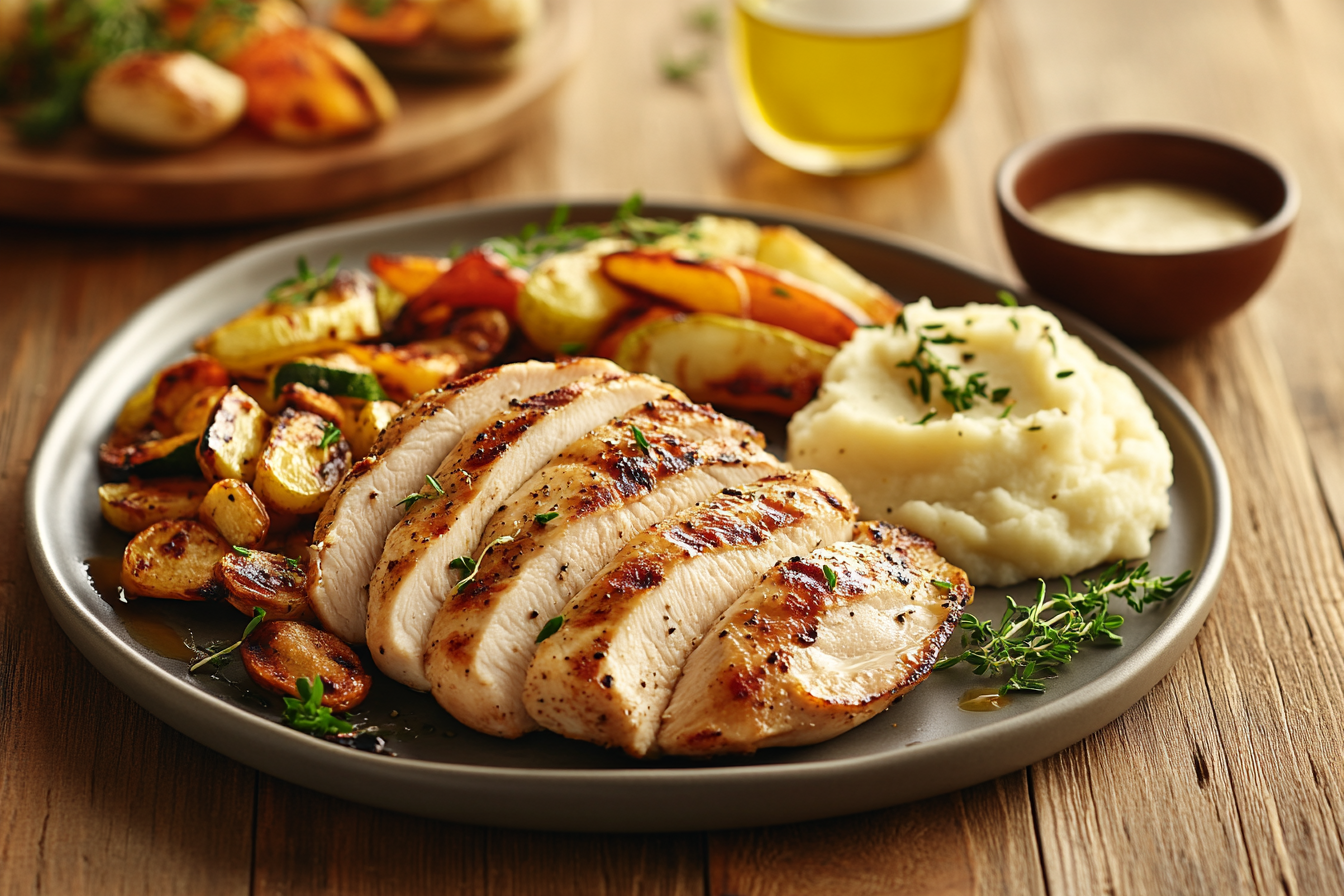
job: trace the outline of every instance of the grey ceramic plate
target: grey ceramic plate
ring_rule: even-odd
[[[230,757],[295,783],[371,805],[463,822],[559,830],[678,830],[782,823],[868,810],[961,788],[1028,765],[1085,737],[1115,718],[1156,684],[1192,640],[1211,607],[1227,553],[1230,529],[1230,494],[1221,458],[1205,427],[1182,397],[1145,362],[1083,320],[1061,313],[1067,327],[1136,379],[1172,445],[1175,458],[1172,528],[1155,538],[1151,566],[1164,575],[1195,569],[1195,580],[1182,597],[1129,619],[1122,648],[1087,648],[1042,696],[1019,696],[998,712],[965,713],[956,705],[964,690],[985,684],[961,667],[932,675],[920,688],[873,721],[829,743],[707,764],[672,761],[644,762],[543,732],[510,742],[478,735],[457,724],[426,697],[381,678],[358,718],[380,727],[396,757],[375,755],[321,741],[279,725],[279,701],[256,691],[236,661],[212,676],[188,676],[183,641],[236,640],[244,620],[228,607],[141,601],[130,605],[105,601],[91,582],[86,560],[119,556],[126,539],[101,522],[97,501],[96,446],[109,430],[121,403],[160,366],[189,352],[192,340],[246,308],[293,269],[295,257],[362,259],[371,251],[435,252],[548,219],[551,206],[532,203],[432,210],[311,230],[267,242],[219,262],[165,293],[132,318],[89,360],[54,413],[31,466],[26,506],[30,556],[52,612],[79,649],[120,688],[166,723]],[[650,214],[686,217],[704,209],[797,225],[903,300],[928,295],[941,305],[992,300],[1002,285],[966,266],[884,235],[763,209],[664,205],[648,208]],[[973,610],[996,616],[1003,606],[1003,589],[983,589]],[[576,204],[575,217],[606,221],[613,205]]]

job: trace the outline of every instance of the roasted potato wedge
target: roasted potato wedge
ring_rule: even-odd
[[[247,89],[242,79],[201,55],[189,52],[143,51],[126,54],[99,68],[90,80],[82,97],[86,118],[96,130],[119,141],[153,149],[181,150],[206,145],[233,128],[242,118],[247,99]]]
[[[721,259],[703,259],[690,253],[650,250],[645,249],[610,253],[601,260],[602,271],[614,282],[647,293],[691,311],[700,311],[738,317],[750,317],[750,297],[746,283],[735,263]]]
[[[358,413],[352,426],[344,432],[350,443],[353,457],[357,459],[367,456],[378,437],[391,421],[401,411],[401,405],[391,401],[375,401],[365,403]]]
[[[213,484],[200,503],[198,514],[200,520],[213,528],[231,545],[246,548],[254,548],[264,544],[270,528],[270,518],[267,509],[251,488],[244,482],[234,479],[225,479]]]
[[[233,479],[247,483],[255,479],[257,462],[265,445],[270,423],[267,415],[255,399],[236,386],[232,386],[218,401],[208,418],[195,448],[195,455],[199,468],[208,481]]]
[[[683,226],[679,232],[661,238],[653,245],[660,250],[677,250],[702,257],[734,258],[739,257],[751,258],[756,256],[762,232],[761,228],[753,222],[745,219],[703,215]]]
[[[558,254],[544,261],[533,270],[518,297],[517,312],[519,325],[533,344],[545,351],[574,353],[596,341],[617,317],[633,303],[631,297],[604,273],[604,256],[627,249],[629,244],[622,241],[604,239],[594,241],[580,251]]]
[[[180,433],[200,434],[204,430],[218,402],[229,391],[227,386],[204,389],[197,393],[182,406],[174,416],[172,422],[174,430]]]
[[[613,359],[628,370],[652,374],[677,385],[695,401],[744,410],[790,415],[807,403],[815,393],[835,349],[779,327],[720,315],[701,313],[656,320],[628,333]]]
[[[102,514],[105,520],[116,528],[129,533],[137,533],[162,520],[189,518],[195,516],[209,487],[208,483],[196,478],[176,477],[145,482],[134,476],[129,483],[104,483],[98,490]]]
[[[339,432],[332,433],[329,422],[317,414],[288,408],[281,412],[274,425],[257,465],[253,488],[267,506],[299,515],[319,512],[350,464],[350,445]]]
[[[198,348],[214,357],[228,370],[253,373],[269,365],[339,347],[345,343],[377,338],[381,333],[373,284],[370,278],[359,272],[342,271],[309,302],[302,304],[267,302],[222,326],[198,343]]]
[[[449,332],[454,314],[465,308],[496,308],[512,319],[516,317],[519,294],[528,277],[497,255],[476,249],[456,260],[451,267],[419,293],[411,297],[400,313],[392,329],[391,336],[394,341],[404,341],[432,339]]]
[[[257,550],[250,550],[245,554],[231,552],[220,559],[214,574],[228,591],[228,602],[250,616],[257,607],[265,610],[267,620],[313,621],[315,617],[307,593],[306,576],[301,562],[281,555]]]
[[[757,260],[776,269],[790,273],[829,288],[863,309],[875,324],[883,325],[893,322],[902,305],[882,288],[864,277],[823,247],[791,226],[783,225],[760,228],[758,245],[754,254]]]
[[[230,545],[212,529],[195,520],[165,520],[153,524],[136,535],[127,546],[123,555],[121,583],[128,595],[195,601],[222,599],[227,595],[225,589],[212,575],[219,560],[232,549]]]
[[[336,398],[298,382],[289,382],[282,387],[279,397],[281,409],[292,408],[317,414],[340,429],[345,430],[347,422],[345,409]]]
[[[363,134],[395,118],[399,112],[397,99],[384,77],[361,50],[344,37],[325,29],[308,27],[259,36],[230,58],[227,67],[247,83],[247,119],[254,127],[274,139],[291,144],[316,144]]]
[[[323,705],[335,711],[345,711],[353,708],[366,698],[373,680],[365,671],[357,655],[348,645],[334,636],[301,622],[267,620],[260,625],[244,641],[240,651],[249,674],[258,685],[276,693],[298,697],[297,680],[320,678],[324,684]]]
[[[228,371],[216,359],[206,355],[197,355],[167,367],[156,375],[151,422],[162,433],[194,432],[199,433],[201,429],[176,429],[173,423],[179,412],[202,392],[210,392],[228,388],[232,381]]]

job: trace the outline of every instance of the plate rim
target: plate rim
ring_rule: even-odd
[[[841,800],[823,795],[814,806],[761,819],[742,807],[708,818],[680,810],[658,819],[647,819],[647,797],[685,798],[688,792],[729,802],[730,790],[747,795],[761,780],[786,786],[808,780],[817,785],[863,777],[894,763],[921,768],[952,754],[964,754],[987,737],[986,729],[969,730],[905,747],[901,752],[750,766],[626,769],[540,769],[482,766],[360,753],[299,733],[224,702],[159,668],[109,631],[73,591],[83,569],[62,569],[43,547],[54,514],[38,501],[55,455],[95,382],[88,377],[176,302],[185,302],[205,284],[307,244],[353,238],[372,238],[384,231],[438,224],[446,228],[487,215],[533,213],[541,221],[559,201],[581,211],[614,209],[621,201],[600,197],[471,202],[433,207],[305,229],[262,241],[210,264],[146,302],[88,357],[55,407],[36,448],[25,487],[24,519],[32,568],[53,615],[82,653],[117,687],[170,727],[244,764],[313,789],[385,808],[469,823],[571,831],[659,831],[705,829],[791,822],[871,809],[958,789],[1030,765],[1088,736],[1125,712],[1163,678],[1191,643],[1213,605],[1230,548],[1232,503],[1227,470],[1208,428],[1184,396],[1148,362],[1095,325],[938,248],[877,228],[758,203],[650,199],[645,205],[657,213],[691,215],[704,212],[774,220],[869,242],[1014,291],[1055,311],[1070,331],[1125,361],[1166,402],[1185,426],[1208,485],[1211,536],[1205,564],[1197,571],[1187,593],[1157,628],[1106,674],[1049,703],[993,724],[994,740],[1015,746],[967,765],[933,785],[907,787],[896,802],[876,791]],[[546,799],[557,799],[598,788],[616,798],[606,817],[580,819],[557,811],[529,816],[476,801],[505,787],[518,799],[541,785],[549,785]],[[470,805],[442,805],[429,798],[407,801],[396,790],[425,785],[427,775],[437,791],[456,790]],[[1032,739],[1043,728],[1078,728],[1080,717],[1087,731],[1079,737]],[[616,791],[635,788],[646,796],[632,800]]]

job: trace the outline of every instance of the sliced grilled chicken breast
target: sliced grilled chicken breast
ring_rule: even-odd
[[[487,421],[474,435],[467,434],[433,474],[444,494],[421,498],[390,532],[370,582],[366,639],[375,662],[390,677],[416,689],[429,690],[430,684],[423,671],[423,655],[428,631],[441,602],[452,592],[460,576],[451,565],[456,558],[478,559],[476,547],[487,522],[504,500],[566,446],[596,426],[643,403],[667,396],[672,387],[649,376],[624,374],[580,380],[547,393],[512,402],[509,410]],[[423,481],[417,491],[423,494],[428,487]]]
[[[560,631],[542,643],[529,668],[523,694],[527,712],[542,725],[565,736],[620,748],[637,757],[649,751],[683,665],[698,638],[732,602],[778,560],[851,538],[856,508],[842,485],[824,472],[804,470],[770,476],[750,486],[726,489],[715,497],[669,518],[633,539],[565,609]]]
[[[509,400],[547,392],[584,377],[619,374],[620,368],[602,359],[584,358],[556,363],[529,361],[480,371],[449,387],[425,394],[413,402],[391,422],[375,444],[369,456],[356,462],[328,501],[318,520],[309,556],[308,583],[310,600],[325,629],[350,643],[364,643],[369,582],[389,531],[404,514],[397,502],[425,485],[424,477],[434,471],[465,433],[507,408]]]
[[[658,746],[666,753],[698,755],[752,752],[762,747],[807,745],[829,739],[871,718],[926,678],[973,592],[964,572],[941,558],[931,542],[906,530],[883,523],[859,523],[855,542],[835,545],[778,563],[717,620],[686,663],[657,737]]]
[[[430,631],[424,666],[438,702],[463,723],[488,734],[514,738],[537,727],[521,701],[524,681],[542,627],[640,531],[728,486],[745,485],[782,468],[763,448],[761,436],[753,428],[705,407],[671,399],[651,402],[620,419],[596,428],[564,451],[513,494],[486,527],[483,543],[517,532],[522,534],[485,554],[473,579],[457,594],[444,601]]]

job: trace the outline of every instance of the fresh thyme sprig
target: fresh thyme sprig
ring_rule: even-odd
[[[283,697],[285,708],[283,718],[284,722],[297,730],[317,736],[351,733],[355,728],[351,723],[335,717],[329,708],[321,705],[324,688],[323,681],[319,676],[312,679],[298,678],[295,684],[300,698]]]
[[[341,429],[331,422],[327,422],[324,427],[323,435],[319,443],[319,448],[325,450],[341,439],[343,435]]]
[[[547,512],[539,513],[534,516],[534,521],[540,524],[545,524],[555,519],[560,515],[558,511],[549,511]]]
[[[639,449],[645,456],[649,456],[651,445],[647,438],[637,426],[631,425],[630,429],[633,435],[636,444]]]
[[[1170,599],[1193,578],[1190,570],[1173,577],[1151,576],[1146,562],[1132,569],[1120,560],[1095,579],[1083,581],[1081,590],[1075,590],[1072,581],[1065,576],[1066,591],[1047,596],[1045,581],[1041,582],[1035,602],[1021,605],[1008,596],[1007,608],[997,626],[966,612],[959,623],[964,632],[962,653],[940,659],[934,669],[946,669],[963,662],[969,664],[976,675],[1010,676],[998,691],[1003,696],[1015,691],[1041,693],[1047,688],[1043,680],[1054,676],[1059,667],[1071,661],[1084,644],[1098,642],[1116,646],[1123,641],[1117,630],[1124,624],[1124,616],[1110,612],[1111,598],[1122,598],[1138,613],[1152,603]]]
[[[543,227],[533,224],[525,225],[518,235],[492,238],[482,243],[483,247],[501,256],[514,267],[530,268],[552,254],[577,249],[594,240],[607,237],[622,237],[639,244],[646,244],[682,230],[685,225],[675,221],[642,217],[639,213],[643,204],[642,194],[635,192],[621,205],[610,222],[569,224],[570,207],[562,204],[556,207],[549,222]]]
[[[268,291],[267,298],[271,303],[294,304],[306,304],[312,302],[318,293],[330,286],[339,270],[340,256],[331,257],[323,271],[317,273],[309,267],[306,257],[299,256],[296,263],[297,274],[278,283]]]
[[[944,328],[944,324],[925,324],[920,327],[919,340],[912,357],[896,363],[897,368],[910,368],[918,375],[907,380],[912,394],[919,397],[926,404],[930,401],[936,386],[940,396],[957,412],[969,411],[979,399],[1002,405],[1012,390],[1008,386],[991,390],[986,380],[987,374],[981,371],[962,376],[957,373],[962,365],[944,362],[930,346],[965,343],[965,340],[949,332],[937,333]],[[935,416],[931,412],[918,422],[922,425]],[[938,388],[934,379],[942,381]]]
[[[400,506],[404,505],[408,510],[417,501],[434,497],[432,495],[419,492],[415,492],[408,495],[396,504]],[[426,474],[425,478],[426,482],[438,496],[444,496],[445,492],[435,477],[431,474]]]
[[[456,592],[460,593],[475,576],[479,570],[480,563],[484,558],[496,545],[514,542],[517,532],[512,535],[503,535],[490,542],[481,552],[479,557],[475,559],[469,556],[463,556],[452,559],[449,564],[450,568],[466,573],[464,577],[460,579],[456,586]]]
[[[265,619],[266,611],[260,607],[254,607],[253,617],[246,626],[240,639],[236,642],[210,654],[189,667],[189,673],[194,673],[203,666],[225,657],[240,646],[243,642],[256,628]],[[250,556],[250,551],[242,556]],[[235,550],[239,549],[235,546]]]
[[[557,632],[562,626],[566,618],[562,615],[558,615],[548,620],[539,632],[535,640],[538,644],[546,640]]]

